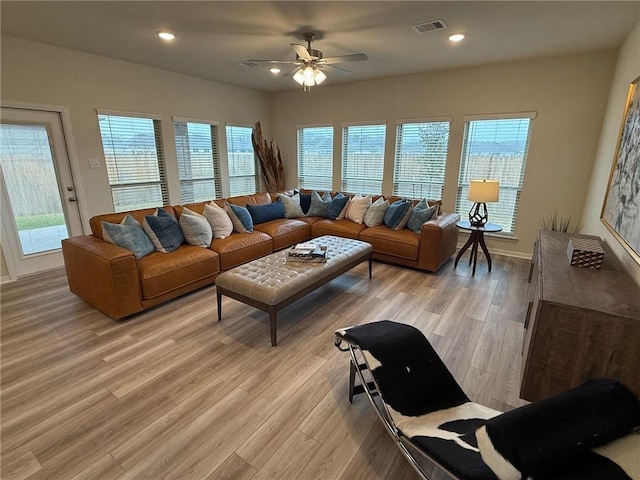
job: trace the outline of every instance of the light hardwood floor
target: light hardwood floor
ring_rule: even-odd
[[[373,279],[369,281],[364,263],[284,310],[279,316],[278,347],[271,348],[266,314],[225,297],[222,323],[216,320],[215,287],[208,287],[124,321],[114,322],[70,293],[63,270],[46,273],[3,286],[1,294],[1,479],[323,479],[417,479],[417,475],[394,446],[365,396],[358,396],[350,406],[347,398],[348,356],[333,347],[333,331],[339,327],[385,319],[413,324],[424,332],[472,400],[503,411],[522,404],[518,392],[529,261],[495,256],[492,273],[486,273],[486,264],[480,261],[475,278],[464,260],[454,269],[451,261],[435,275],[374,262]]]

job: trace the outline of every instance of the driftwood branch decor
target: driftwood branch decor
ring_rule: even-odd
[[[277,192],[285,189],[285,174],[280,152],[277,146],[273,140],[269,143],[263,138],[261,129],[260,122],[257,122],[252,133],[252,140],[254,151],[258,157],[263,177],[266,185],[269,192]]]

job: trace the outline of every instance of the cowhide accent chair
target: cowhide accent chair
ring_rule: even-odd
[[[366,393],[383,423],[399,448],[419,474],[427,480],[435,467],[454,479],[469,480],[578,480],[619,480],[640,479],[640,403],[639,398],[618,382],[605,379],[591,380],[575,388],[544,400],[503,413],[470,401],[423,334],[412,326],[386,320],[337,330],[335,344],[341,351],[349,351],[351,356],[350,369],[349,401],[358,393]]]

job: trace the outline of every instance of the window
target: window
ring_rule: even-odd
[[[394,173],[393,195],[413,198],[419,198],[442,199],[447,159],[450,121],[429,121],[418,123],[398,123],[397,128]]]
[[[306,127],[297,129],[298,186],[301,188],[312,189],[324,191],[332,191],[333,141],[333,126],[327,126],[325,127]]]
[[[499,202],[488,204],[489,221],[502,225],[504,234],[514,234],[520,194],[522,187],[530,135],[530,124],[536,114],[520,114],[516,117],[498,117],[466,120],[457,197],[457,212],[465,219],[473,203],[466,199],[470,181],[474,179],[491,179],[498,180],[500,184]]]
[[[376,194],[382,194],[385,139],[386,125],[351,125],[343,128],[342,177],[342,190],[349,192],[354,192]]]
[[[113,206],[116,212],[159,206],[169,204],[164,165],[164,157],[161,138],[160,119],[105,114],[99,112],[98,117],[108,178],[111,189]]]
[[[252,127],[232,126],[226,126],[228,161],[230,196],[245,195],[256,193],[259,188],[257,161],[255,156],[251,137],[252,131]]]
[[[221,185],[218,150],[217,126],[213,124],[192,122],[174,118],[174,126],[178,168],[181,191],[181,203],[188,203],[199,202],[221,197]]]

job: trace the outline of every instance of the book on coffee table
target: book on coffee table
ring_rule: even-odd
[[[287,253],[287,262],[310,263],[322,263],[326,262],[327,256],[327,245],[318,245],[310,243],[305,243],[303,244],[298,244],[289,249]]]

